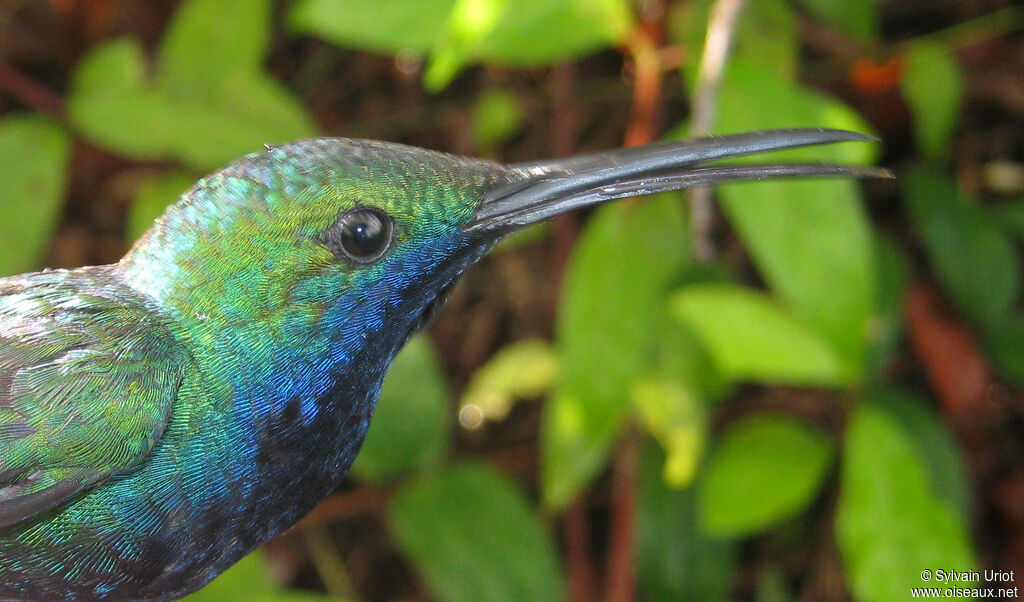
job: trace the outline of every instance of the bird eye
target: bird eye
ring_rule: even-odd
[[[390,217],[377,210],[368,208],[357,208],[342,214],[336,223],[326,233],[326,243],[336,256],[360,264],[370,264],[381,258],[390,246],[393,236],[393,222]]]

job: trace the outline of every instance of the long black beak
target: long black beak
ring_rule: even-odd
[[[615,199],[735,181],[812,177],[892,178],[892,172],[882,168],[807,163],[747,165],[702,165],[714,160],[806,146],[849,141],[873,141],[873,137],[848,131],[824,129],[786,129],[756,132],[676,142],[667,142],[511,167],[520,180],[494,190],[484,197],[467,231],[499,233],[536,222],[565,212]]]

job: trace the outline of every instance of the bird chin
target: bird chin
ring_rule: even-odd
[[[456,282],[453,280],[440,289],[437,295],[423,309],[411,325],[408,332],[401,343],[402,347],[410,338],[431,326],[442,312],[450,297]]]

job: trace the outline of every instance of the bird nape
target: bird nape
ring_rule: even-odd
[[[268,148],[198,181],[117,264],[41,272],[0,279],[0,599],[174,599],[200,588],[247,553],[295,523],[338,485],[359,449],[390,361],[446,289],[503,236],[518,228],[564,212],[619,198],[731,181],[792,177],[889,177],[886,170],[822,164],[708,165],[714,160],[802,146],[871,139],[858,133],[796,128],[659,144],[510,167],[396,144],[344,139],[317,139]]]

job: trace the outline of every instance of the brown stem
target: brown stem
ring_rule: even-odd
[[[656,138],[663,79],[662,56],[660,51],[661,33],[660,23],[645,20],[636,29],[630,41],[628,50],[633,59],[634,65],[633,81],[634,87],[630,119],[626,130],[624,146],[635,146],[649,143]],[[663,18],[664,8],[661,2],[652,2],[648,7],[649,18],[659,20]]]
[[[0,62],[0,90],[2,90],[23,104],[36,110],[60,118],[64,115],[64,104],[60,96],[38,83],[30,79],[5,62]]]
[[[613,464],[611,518],[605,587],[606,599],[610,602],[631,602],[634,598],[634,519],[636,501],[637,435],[630,429],[619,449]],[[635,146],[650,143],[657,137],[658,117],[661,101],[664,72],[662,62],[661,46],[665,4],[659,0],[654,0],[645,6],[644,17],[631,39],[628,49],[634,60],[634,90],[631,114],[624,141],[625,146]]]
[[[606,578],[606,601],[611,602],[632,602],[634,598],[634,565],[635,517],[638,453],[638,434],[631,429],[622,443],[614,462],[611,496],[611,520],[607,563],[608,571]]]
[[[552,68],[552,102],[551,151],[554,157],[563,157],[573,154],[576,149],[578,114],[577,102],[574,97],[577,72],[576,66],[571,63],[564,63]],[[553,283],[560,283],[579,232],[576,213],[570,212],[555,217],[552,223],[554,245],[550,267]],[[549,306],[552,319],[556,310],[559,286],[552,286]]]
[[[590,554],[590,543],[586,499],[581,496],[568,507],[564,517],[563,528],[566,547],[567,574],[568,580],[569,598],[570,602],[589,602],[596,599],[595,587],[596,579],[595,570]]]
[[[630,428],[614,459],[612,481],[611,518],[605,587],[606,599],[610,602],[631,602],[634,598],[634,565],[636,486],[638,451],[637,434]],[[650,143],[657,137],[658,117],[661,101],[664,72],[662,62],[661,46],[666,4],[661,0],[653,0],[644,7],[643,19],[632,36],[628,49],[634,60],[634,89],[631,116],[625,136],[625,146],[633,146]]]

